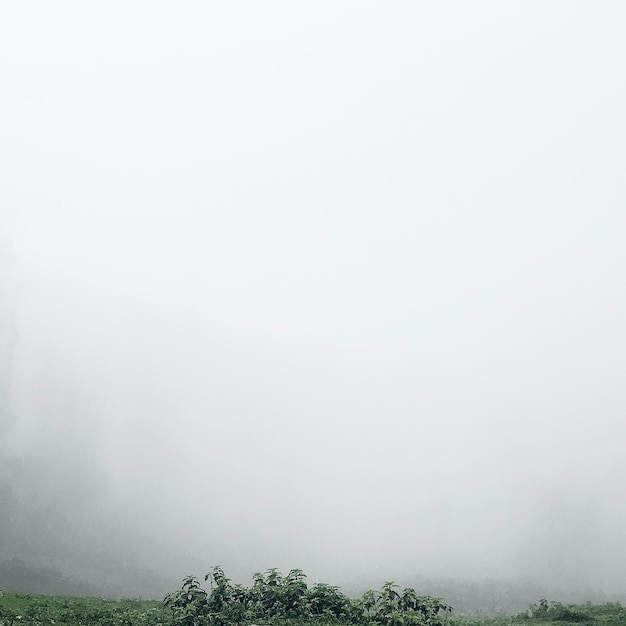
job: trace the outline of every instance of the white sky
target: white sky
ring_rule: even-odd
[[[417,560],[426,573],[566,576],[613,589],[626,572],[626,507],[618,495],[626,478],[624,455],[626,196],[624,189],[626,10],[620,2],[567,2],[104,3],[5,3],[0,12],[0,203],[5,283],[15,314],[10,426],[5,453],[49,459],[60,483],[76,468],[151,529],[203,527],[207,558],[250,562],[250,568],[310,566],[321,573]]]

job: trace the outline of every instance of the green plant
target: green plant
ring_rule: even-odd
[[[305,573],[299,569],[292,569],[284,577],[277,568],[270,568],[264,573],[253,573],[253,585],[249,590],[240,585],[233,585],[220,566],[215,566],[204,578],[210,585],[210,591],[202,589],[197,579],[191,575],[184,579],[181,590],[167,595],[163,605],[171,611],[173,626],[226,626],[246,621],[303,620],[319,620],[378,626],[443,626],[443,617],[450,609],[441,599],[417,595],[413,589],[407,588],[400,593],[396,584],[391,581],[385,582],[380,591],[367,591],[360,601],[353,601],[339,591],[338,587],[319,583],[308,589]]]
[[[452,609],[439,598],[426,596],[418,596],[413,588],[405,588],[401,594],[397,591],[398,587],[393,581],[386,581],[380,591],[369,590],[365,592],[361,600],[361,605],[364,619],[383,626],[438,626],[443,625],[446,617]]]
[[[339,587],[323,583],[318,583],[306,591],[306,601],[310,615],[321,616],[338,619],[344,621],[352,621],[355,614],[354,605],[347,596],[340,592]]]
[[[587,620],[588,618],[584,613],[570,606],[566,606],[559,602],[553,601],[549,601],[542,597],[536,604],[531,604],[528,610],[517,616],[522,619],[538,619],[554,621],[575,622],[582,622]]]
[[[188,576],[183,581],[181,590],[166,595],[164,602],[164,606],[172,611],[173,623],[177,626],[198,626],[211,623],[208,617],[208,595],[206,591],[200,587],[199,581],[193,576]]]
[[[283,580],[281,594],[281,602],[283,610],[286,615],[295,617],[305,615],[307,612],[306,598],[307,590],[306,576],[301,569],[292,569]]]

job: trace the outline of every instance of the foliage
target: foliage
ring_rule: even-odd
[[[161,603],[154,601],[126,600],[106,600],[98,598],[79,598],[0,592],[0,626],[41,626],[45,625],[72,626],[168,626],[171,621],[170,617],[163,609]]]
[[[385,626],[442,626],[451,609],[448,605],[444,604],[440,598],[425,596],[418,596],[413,588],[406,588],[400,593],[396,584],[391,581],[386,581],[379,592],[371,590],[365,592],[361,601],[364,616],[371,622]]]
[[[251,588],[233,585],[220,567],[214,567],[204,578],[210,581],[210,592],[202,589],[197,579],[191,576],[184,579],[181,590],[170,594],[164,599],[164,605],[171,610],[174,626],[222,626],[244,622],[282,619],[317,620],[377,626],[442,626],[450,608],[438,598],[417,595],[413,589],[408,588],[399,593],[394,582],[386,582],[380,591],[367,591],[361,600],[351,600],[335,586],[319,583],[309,589],[303,570],[293,569],[285,576],[275,568],[253,574],[253,584]]]
[[[79,598],[0,592],[0,626],[175,626],[180,623],[201,625],[223,623],[225,606],[244,606],[245,610],[240,622],[246,626],[340,626],[346,624],[353,626],[372,626],[394,623],[402,617],[409,624],[403,610],[420,612],[431,625],[426,615],[441,617],[441,610],[437,610],[438,599],[415,595],[413,590],[400,590],[392,583],[386,583],[380,591],[368,591],[360,600],[350,600],[335,587],[319,583],[306,589],[302,603],[305,614],[297,617],[282,615],[252,617],[254,611],[248,607],[250,589],[231,584],[218,567],[209,572],[210,590],[203,593],[200,583],[191,576],[182,581],[184,589],[169,595],[171,605],[165,610],[160,602],[133,600],[107,600],[96,598]],[[449,618],[449,626],[535,626],[545,626],[550,623],[562,624],[571,620],[572,613],[584,616],[586,623],[601,626],[625,626],[624,608],[618,603],[574,605],[563,606],[559,603],[542,600],[519,616],[494,618],[461,616]],[[276,588],[295,583],[302,589],[303,574],[295,572],[288,583],[289,575],[283,577],[277,570],[269,570],[260,576],[257,591],[263,591],[265,585]],[[373,612],[364,615],[365,605]],[[215,604],[209,604],[214,591]],[[232,623],[236,625],[238,619],[235,613]],[[194,606],[203,609],[194,614]],[[297,591],[294,597],[302,597]]]
[[[358,610],[357,605],[350,600],[347,596],[340,592],[338,587],[323,583],[318,583],[306,591],[306,601],[310,615],[316,615],[345,622],[350,622],[355,621],[354,617]]]
[[[168,594],[164,600],[164,607],[169,608],[172,612],[173,623],[182,626],[194,626],[206,622],[205,617],[208,612],[208,595],[206,591],[200,587],[199,581],[194,576],[188,576],[183,581],[181,590]]]
[[[553,601],[548,602],[545,598],[541,598],[537,604],[532,604],[526,612],[521,613],[518,617],[522,619],[536,619],[553,621],[576,622],[588,621],[588,616],[583,612],[579,610],[575,610],[572,606],[566,606],[559,602]]]

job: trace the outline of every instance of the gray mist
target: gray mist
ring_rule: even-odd
[[[623,599],[626,568],[625,353],[626,195],[624,191],[626,8],[618,2],[384,4],[349,2],[164,5],[144,2],[91,5],[68,2],[4,6],[0,25],[0,584],[58,592],[161,597],[189,573],[202,574],[217,563],[242,583],[256,570],[302,568],[310,578],[343,585],[354,592],[393,578],[470,608],[520,605],[544,595],[572,600]]]

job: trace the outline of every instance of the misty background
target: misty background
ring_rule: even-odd
[[[467,608],[521,606],[546,594],[567,600],[625,599],[626,566],[625,353],[626,167],[625,7],[619,2],[341,2],[296,3],[12,3],[0,9],[0,587],[159,598],[189,573],[200,575],[218,563],[239,583],[259,569],[302,567],[312,580],[335,583],[355,592],[393,578]]]

